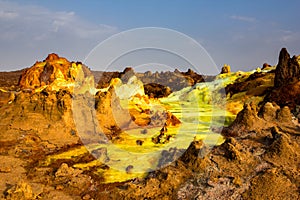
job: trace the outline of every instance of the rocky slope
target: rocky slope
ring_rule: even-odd
[[[99,161],[99,156],[106,156],[106,148],[95,149],[91,152],[83,146],[92,143],[105,143],[109,140],[119,143],[123,142],[122,130],[150,127],[159,127],[165,130],[169,127],[179,125],[180,121],[167,110],[153,110],[151,102],[143,93],[133,93],[126,109],[120,105],[123,95],[122,90],[129,91],[135,84],[134,77],[129,77],[127,85],[118,79],[113,80],[108,88],[103,90],[96,90],[90,71],[80,63],[71,62],[54,54],[50,54],[44,61],[35,63],[32,67],[23,71],[16,88],[3,85],[1,92],[0,117],[0,125],[2,129],[0,136],[0,153],[3,159],[1,166],[0,177],[1,198],[16,199],[31,199],[40,197],[52,199],[52,195],[67,198],[59,190],[60,185],[75,173],[77,180],[69,191],[70,193],[77,188],[83,187],[83,190],[74,193],[74,199],[84,191],[85,186],[89,186],[93,176],[100,181],[104,176],[94,174],[100,169],[110,169],[105,163],[109,158]],[[81,147],[78,155],[71,153],[75,160],[64,158],[67,164],[62,164],[60,173],[61,160],[48,161],[48,157],[55,156],[63,152],[67,152]],[[98,160],[93,169],[80,170],[71,167],[76,163],[87,163]],[[51,179],[52,173],[58,178],[58,182],[52,180],[50,184],[38,174],[46,169],[44,176]],[[133,147],[144,144],[144,140],[136,140]],[[88,110],[92,110],[93,114],[89,115]],[[101,185],[103,180],[96,183]],[[80,135],[77,130],[82,131]],[[125,177],[121,180],[129,179]]]
[[[209,146],[196,138],[187,149],[173,148],[163,150],[157,164],[161,168],[143,175],[138,175],[135,171],[139,162],[138,157],[123,167],[120,173],[110,165],[115,159],[104,146],[110,140],[123,149],[140,151],[151,146],[166,145],[172,136],[167,132],[182,123],[157,100],[149,97],[160,97],[172,90],[177,90],[190,85],[195,86],[178,92],[183,93],[182,100],[192,100],[193,95],[203,95],[203,101],[207,101],[201,83],[203,79],[191,70],[185,73],[175,72],[162,74],[170,78],[167,82],[177,82],[179,76],[188,81],[178,85],[164,83],[159,73],[139,75],[128,69],[120,73],[103,73],[97,90],[89,69],[80,63],[72,62],[51,53],[46,59],[23,71],[18,85],[11,87],[7,85],[1,85],[0,124],[0,199],[7,199],[299,199],[300,177],[299,170],[300,163],[299,84],[299,57],[290,58],[285,48],[281,50],[277,68],[266,66],[261,70],[250,72],[230,72],[229,66],[224,66],[222,74],[216,77],[215,83],[225,86],[226,94],[220,93],[218,97],[227,98],[226,109],[237,115],[233,123],[223,129],[222,134],[225,140],[221,145]],[[161,85],[149,85],[149,96],[144,95],[143,87],[148,84],[147,79],[153,84],[158,79]],[[127,130],[138,130],[139,139],[123,133]],[[15,72],[10,79],[2,82],[15,84],[17,77]],[[130,155],[119,152],[121,161]],[[157,130],[159,134],[151,134],[152,129]],[[129,95],[123,91],[135,91]],[[140,83],[136,77],[145,82]],[[151,136],[145,140],[144,136]],[[97,143],[101,146],[92,145]]]
[[[299,152],[300,148],[300,132],[299,119],[296,119],[291,113],[288,105],[279,106],[274,102],[267,102],[266,100],[269,94],[273,92],[278,87],[286,87],[287,90],[290,85],[284,83],[284,85],[268,86],[262,93],[266,98],[259,105],[255,102],[245,104],[241,112],[239,112],[235,121],[228,127],[223,130],[225,141],[222,145],[216,146],[207,152],[207,148],[202,142],[196,141],[192,142],[187,151],[176,161],[171,165],[151,174],[145,179],[126,184],[120,189],[115,189],[115,193],[119,194],[118,198],[139,199],[143,198],[156,199],[299,199],[299,194],[300,176],[299,172],[300,156]],[[269,76],[274,77],[274,71],[270,71],[267,75],[263,73],[255,73],[249,77],[243,79],[239,79],[233,84],[227,87],[228,91],[232,91],[238,93],[242,91],[248,93],[252,89],[251,84],[259,88],[261,83],[258,78]],[[287,77],[296,69],[287,67]],[[115,196],[107,194],[103,194],[107,199],[116,197]],[[299,75],[293,80],[299,83]],[[282,54],[279,58],[279,63],[282,62]],[[237,87],[240,91],[232,90]],[[278,70],[276,70],[275,77],[277,77]],[[169,154],[173,155],[171,148]]]

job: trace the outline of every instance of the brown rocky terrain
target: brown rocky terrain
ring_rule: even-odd
[[[0,83],[1,87],[6,87],[8,88],[13,87],[17,87],[19,84],[19,80],[24,70],[18,70],[20,71],[6,72],[0,72]]]
[[[141,79],[144,84],[145,89],[145,93],[150,96],[157,98],[168,96],[172,91],[177,91],[185,87],[194,85],[197,83],[208,81],[212,81],[214,78],[214,76],[210,76],[200,75],[190,69],[186,72],[181,72],[177,70],[173,72],[157,72],[153,73],[149,71],[144,73],[138,73],[134,72],[132,68],[127,68],[122,72],[111,72],[91,71],[97,84],[97,88],[104,88],[109,87],[111,80],[115,78],[121,78],[124,82],[128,81],[128,78],[134,75]],[[50,83],[64,74],[65,78],[72,79],[72,70],[68,72],[64,72],[62,67],[67,65],[70,67],[76,63],[69,63],[65,58],[58,58],[56,54],[51,54],[42,62],[37,62],[35,65],[35,69],[29,71],[34,71],[34,74],[29,74],[27,69],[22,70],[13,72],[0,72],[0,87],[24,87],[24,85],[31,85],[31,87],[25,87],[30,88],[39,87],[46,84],[46,83]],[[57,66],[52,69],[51,61],[52,63]],[[56,72],[52,70],[57,69]],[[45,60],[47,64],[45,66]],[[52,74],[52,77],[49,76]]]
[[[270,70],[256,72],[249,75],[242,75],[225,88],[229,105],[235,105],[236,101],[245,106],[239,111],[234,122],[222,131],[224,142],[220,145],[211,147],[196,139],[190,145],[187,150],[176,148],[171,148],[162,152],[162,156],[158,163],[161,168],[149,173],[143,178],[132,178],[122,182],[106,183],[103,173],[110,168],[106,163],[110,158],[105,148],[98,148],[90,152],[83,146],[94,142],[105,143],[109,140],[122,142],[121,130],[133,129],[137,127],[162,127],[159,135],[151,138],[153,143],[163,143],[166,139],[168,128],[182,123],[168,110],[152,112],[149,105],[156,100],[142,95],[135,95],[127,110],[120,106],[122,102],[116,95],[115,87],[110,84],[113,76],[125,82],[135,73],[129,68],[121,72],[103,73],[97,88],[109,88],[105,90],[96,90],[93,95],[86,95],[94,84],[88,69],[80,63],[72,62],[51,53],[46,59],[19,73],[1,74],[0,123],[0,199],[7,199],[300,199],[300,165],[299,82],[300,76],[299,57],[290,58],[285,48],[280,53],[279,60],[276,70],[269,66]],[[203,81],[201,76],[190,70],[185,73],[178,72],[148,73],[140,76],[144,84],[155,83],[151,78],[158,80],[162,86],[158,85],[149,89],[149,94],[154,93],[151,97],[159,97],[170,90],[176,90]],[[95,112],[91,115],[79,114],[74,116],[74,106],[83,111],[94,107]],[[161,77],[169,77],[169,82],[177,82],[181,76],[186,81],[178,85],[167,85]],[[128,165],[125,173],[130,176],[133,166]],[[224,68],[223,74],[230,74],[230,68]],[[78,132],[82,127],[86,132],[79,136]],[[136,141],[137,146],[143,145],[144,140]],[[77,167],[87,163],[95,163],[86,167]],[[99,125],[102,134],[94,130]],[[78,121],[84,122],[79,128]],[[79,87],[73,84],[80,82]],[[176,161],[177,155],[182,155]]]
[[[157,98],[164,97],[168,96],[172,91],[177,91],[185,87],[192,86],[196,84],[202,82],[214,80],[214,76],[208,76],[200,75],[190,69],[186,72],[180,72],[178,69],[173,72],[157,72],[153,73],[149,71],[144,73],[140,73],[134,72],[133,68],[127,68],[122,72],[93,72],[94,76],[96,73],[95,80],[98,83],[97,88],[103,88],[108,87],[110,82],[114,78],[120,78],[123,82],[127,82],[130,77],[134,75],[138,77],[143,83],[145,88],[145,93],[150,96]]]
[[[180,159],[171,165],[151,174],[145,179],[137,183],[126,183],[126,189],[118,189],[121,198],[134,198],[139,199],[143,198],[156,199],[299,199],[299,166],[300,162],[299,145],[300,128],[298,119],[294,119],[290,111],[289,107],[285,106],[280,107],[274,103],[266,102],[258,106],[255,103],[245,104],[244,108],[237,116],[236,120],[228,127],[223,130],[223,134],[226,139],[222,145],[214,147],[210,152],[206,153],[207,147],[198,141],[194,141]],[[243,81],[239,80],[234,84],[227,87],[228,91],[241,92],[231,89],[236,88],[247,92],[254,87],[259,87],[257,79],[268,74],[254,74]],[[264,93],[271,93],[274,89],[272,87],[264,90]],[[283,79],[287,78],[293,73],[287,72]],[[277,87],[290,87],[288,84],[274,86]],[[295,82],[299,82],[299,76],[295,78]],[[296,69],[287,67],[287,71]],[[279,56],[279,63],[281,63],[282,56]],[[175,150],[170,150],[170,155]],[[109,195],[108,199],[113,197]],[[271,71],[269,74],[275,73]]]

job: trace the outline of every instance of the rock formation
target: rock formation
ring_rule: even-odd
[[[287,106],[293,111],[295,110],[297,104],[298,106],[300,102],[300,81],[297,82],[288,84],[286,84],[283,86],[276,88],[274,88],[271,92],[266,95],[265,101],[267,101],[274,102],[282,107]]]
[[[300,104],[300,63],[300,58],[295,56],[294,55],[291,59],[289,54],[284,47],[280,52],[278,64],[275,71],[274,88],[265,96],[264,102],[274,102],[282,107],[287,106],[295,113],[296,106]]]
[[[274,86],[277,88],[281,87],[285,85],[293,83],[299,81],[300,75],[300,69],[299,58],[295,56],[294,56],[291,58],[286,48],[282,48],[279,55],[279,59],[275,72]]]
[[[7,199],[200,199],[299,199],[300,177],[299,171],[300,161],[300,125],[293,115],[300,113],[299,90],[299,82],[292,73],[281,67],[275,72],[267,70],[250,74],[241,74],[234,83],[227,88],[229,102],[233,98],[237,101],[245,103],[243,108],[238,114],[234,122],[223,130],[224,141],[221,145],[209,146],[196,139],[185,150],[175,147],[158,152],[162,157],[154,162],[158,162],[158,169],[149,173],[143,178],[135,178],[136,163],[142,156],[123,168],[127,182],[105,183],[107,177],[120,182],[118,170],[111,167],[106,162],[119,162],[103,145],[110,142],[100,137],[103,132],[118,151],[128,148],[132,144],[134,149],[155,145],[156,150],[161,144],[166,146],[171,136],[168,132],[168,128],[182,123],[162,106],[157,99],[150,99],[145,95],[136,93],[126,100],[128,105],[123,108],[125,98],[120,99],[109,77],[114,76],[115,80],[130,80],[133,75],[132,69],[109,74],[100,85],[104,86],[107,79],[106,90],[91,90],[88,76],[84,69],[79,71],[81,64],[67,61],[52,53],[45,61],[36,63],[33,67],[25,70],[20,81],[22,89],[1,87],[0,98],[0,199]],[[164,75],[172,82],[186,80],[180,87],[194,83],[200,78],[190,69],[185,75],[190,78],[179,79],[180,72],[148,73],[140,77],[162,80]],[[283,49],[279,66],[289,65],[293,72],[297,73],[296,65],[292,59],[286,62],[288,56]],[[136,134],[138,138],[122,138],[122,130],[137,129]],[[146,127],[162,127],[157,137]],[[81,124],[74,125],[74,106],[78,108],[76,113]],[[80,127],[87,131],[81,137],[77,134]],[[260,102],[255,101],[249,102],[250,97],[255,96]],[[165,88],[153,89],[156,95]],[[278,86],[273,87],[274,75]],[[284,77],[293,81],[284,83]],[[122,154],[122,159],[129,154]],[[78,79],[80,84],[74,84]],[[157,144],[153,144],[153,137]],[[89,152],[86,148],[93,148]]]
[[[206,81],[203,77],[203,76],[197,73],[191,69],[187,69],[189,70],[186,72],[182,72],[180,73],[184,76],[183,77],[187,79],[191,78],[193,80],[190,80],[190,84],[192,84],[189,86],[192,86],[198,83],[204,82]]]
[[[261,72],[256,72],[245,78],[243,76],[233,83],[226,86],[225,89],[226,93],[232,96],[235,94],[247,91],[247,94],[251,95],[260,96],[266,95],[265,94],[266,90],[267,90],[273,86],[273,83],[274,73],[272,72],[265,73]]]
[[[266,199],[278,199],[282,198],[295,199],[299,198],[298,186],[300,184],[298,168],[300,155],[299,153],[300,143],[298,137],[300,129],[298,129],[292,124],[290,110],[286,107],[282,109],[277,106],[270,103],[267,103],[260,112],[254,104],[247,104],[244,109],[238,116],[232,126],[239,134],[226,135],[224,144],[215,147],[211,150],[204,154],[201,152],[206,152],[205,147],[201,141],[194,141],[182,155],[180,159],[172,162],[172,158],[181,151],[173,148],[168,151],[162,151],[163,157],[160,162],[164,165],[164,163],[173,163],[157,171],[150,173],[147,178],[133,183],[126,183],[125,190],[116,190],[120,198],[140,198],[167,199],[171,197],[175,199],[254,199],[262,197]],[[271,180],[273,184],[266,184]],[[241,123],[246,123],[245,126]]]
[[[141,73],[134,72],[133,68],[127,68],[122,72],[102,72],[94,78],[98,83],[97,88],[104,88],[108,87],[112,79],[117,78],[121,79],[123,83],[127,83],[130,77],[135,76],[139,79],[144,83],[145,90],[145,94],[156,98],[159,97],[164,97],[168,95],[172,91],[177,91],[185,87],[195,85],[196,83],[205,82],[205,80],[211,80],[215,77],[203,76],[198,74],[190,69],[186,72],[181,72],[177,70],[173,72],[157,72],[153,73],[149,72]]]
[[[262,69],[263,70],[268,70],[272,68],[272,66],[267,63],[264,63]]]
[[[239,112],[234,122],[228,127],[223,129],[223,134],[226,136],[241,136],[249,131],[257,131],[262,129],[262,128],[266,129],[276,125],[283,126],[288,126],[292,125],[292,115],[290,109],[287,107],[280,108],[276,103],[272,103],[268,102],[262,105],[260,109],[253,102],[249,104],[247,102],[244,106],[243,110]]]
[[[53,53],[48,55],[48,56],[45,60],[41,62],[37,62],[31,67],[23,71],[19,83],[20,87],[24,89],[35,89],[43,86],[50,85],[55,89],[59,90],[62,86],[66,86],[71,83],[73,83],[80,80],[81,73],[86,73],[89,71],[84,67],[83,67],[81,63],[69,62],[66,58],[60,57],[56,54]]]
[[[146,95],[147,93],[149,97],[159,98],[166,97],[172,93],[171,89],[167,86],[162,85],[157,83],[149,83],[144,85],[145,93]]]
[[[129,111],[121,107],[119,98],[116,95],[114,87],[110,87],[108,91],[104,92],[98,92],[95,97],[95,106],[97,118],[102,131],[104,132],[109,139],[116,137],[121,133],[122,129],[125,129],[129,127],[132,120]]]
[[[225,64],[224,65],[221,70],[221,74],[226,74],[231,72],[231,69],[229,65]]]

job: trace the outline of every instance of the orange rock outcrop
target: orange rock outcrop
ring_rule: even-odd
[[[54,83],[55,81],[68,83],[69,82],[74,82],[78,74],[79,70],[82,66],[81,63],[69,62],[66,58],[60,57],[54,53],[50,53],[46,59],[41,62],[37,61],[33,66],[24,70],[21,76],[19,83],[20,87],[24,89],[35,89],[47,85]]]

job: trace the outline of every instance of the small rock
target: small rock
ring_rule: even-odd
[[[145,141],[140,140],[136,140],[136,144],[140,146],[142,146],[144,142]]]
[[[107,148],[103,147],[102,148],[96,149],[92,151],[92,155],[98,160],[104,163],[109,161],[111,159],[108,156],[107,152]]]
[[[74,136],[76,135],[76,132],[73,128],[71,131],[71,135]]]
[[[266,70],[271,68],[272,66],[267,63],[264,63],[262,69],[262,70]]]
[[[141,134],[147,134],[148,132],[148,130],[147,129],[143,129],[141,132]]]
[[[126,167],[126,173],[132,173],[132,169],[134,168],[133,165],[130,165]]]

